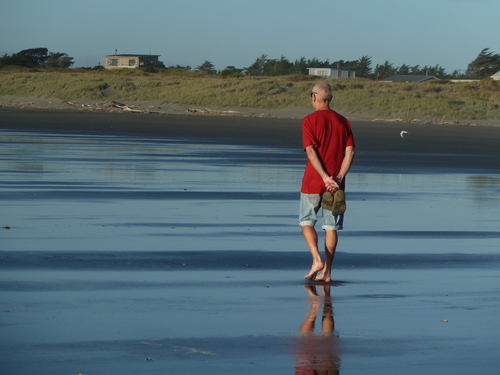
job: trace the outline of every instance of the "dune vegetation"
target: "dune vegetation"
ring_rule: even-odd
[[[163,103],[185,106],[199,106],[215,108],[261,108],[265,109],[310,108],[309,93],[313,84],[318,81],[318,77],[301,75],[266,77],[204,75],[200,73],[178,69],[170,69],[162,73],[148,73],[136,70],[94,70],[69,69],[57,71],[2,69],[0,73],[0,96],[53,98],[65,101],[86,100],[102,101],[112,99],[119,101],[159,101]],[[436,80],[422,83],[384,82],[356,78],[352,79],[328,79],[334,90],[333,108],[343,113],[353,115],[357,114],[385,118],[400,118],[404,120],[500,120],[500,82],[489,79],[475,82],[454,83],[448,80]]]

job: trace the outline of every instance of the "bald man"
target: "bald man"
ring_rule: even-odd
[[[325,263],[322,260],[318,246],[318,237],[315,227],[318,212],[325,192],[334,193],[338,190],[345,191],[345,177],[351,167],[354,156],[354,141],[350,123],[347,119],[330,108],[330,103],[332,99],[332,88],[327,82],[321,82],[316,84],[310,94],[312,103],[315,111],[304,118],[302,122],[302,134],[303,148],[307,155],[307,162],[302,180],[299,221],[305,241],[312,255],[312,265],[308,274],[304,276],[304,279],[322,282],[331,282],[331,269],[338,241],[337,230],[343,229],[344,213],[333,212],[323,208],[322,227],[325,232]]]

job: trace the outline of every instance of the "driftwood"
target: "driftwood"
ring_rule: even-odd
[[[138,113],[142,113],[146,111],[138,110],[134,109],[130,107],[125,104],[112,100],[110,100],[108,104],[108,107],[112,107],[120,109],[123,111],[127,112]]]
[[[388,123],[395,122],[403,122],[403,119],[399,118],[389,119],[381,119],[375,118],[370,121],[375,122],[390,122]]]
[[[114,100],[110,100],[109,102],[105,103],[92,103],[90,104],[82,103],[81,106],[82,107],[89,110],[94,111],[108,110],[114,108],[118,109],[125,112],[136,113],[153,113],[148,110],[141,110],[135,109],[123,103],[118,102]],[[73,107],[78,108],[78,104],[72,102],[66,101],[65,104]]]
[[[207,108],[203,109],[198,109],[185,107],[187,111],[187,112],[192,113],[214,114],[221,114],[240,115],[244,115],[244,113],[242,112],[231,110],[221,111],[223,110],[215,110]]]

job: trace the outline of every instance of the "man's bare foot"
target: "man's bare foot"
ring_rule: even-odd
[[[320,263],[316,265],[313,264],[313,265],[309,273],[310,274],[305,275],[304,278],[306,280],[316,280],[316,276],[318,272],[319,272],[324,268],[324,264],[322,263]]]
[[[319,275],[317,275],[317,277],[315,279],[316,282],[322,282],[329,283],[333,280],[331,280],[331,276],[327,276],[323,274],[323,272]]]

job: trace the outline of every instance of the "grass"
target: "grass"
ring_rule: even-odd
[[[226,77],[202,75],[198,73],[172,69],[164,73],[146,73],[134,70],[94,71],[74,70],[58,71],[24,71],[2,69],[0,73],[0,96],[13,96],[24,97],[33,96],[71,101],[86,99],[96,100],[111,99],[122,101],[149,101],[158,100],[164,103],[186,106],[199,106],[217,108],[262,108],[266,109],[310,107],[309,91],[318,77],[302,76],[260,77]],[[500,119],[500,82],[489,79],[472,83],[451,83],[447,81],[434,81],[422,83],[380,82],[361,79],[328,79],[334,90],[333,108],[342,113],[351,115],[360,114],[386,118],[419,119],[473,120]]]

